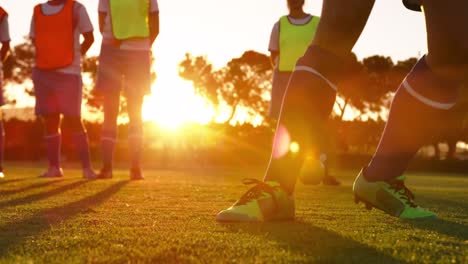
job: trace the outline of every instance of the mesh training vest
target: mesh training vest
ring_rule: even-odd
[[[302,25],[295,25],[290,22],[287,16],[280,17],[279,51],[280,49],[279,59],[279,63],[278,70],[284,72],[292,72],[299,58],[303,56],[308,47],[311,43],[313,38],[315,35],[319,21],[319,17],[312,17],[310,21],[306,24]]]
[[[149,0],[109,0],[110,8],[111,24],[114,37],[119,40],[123,40],[133,38],[144,38],[149,37],[150,31],[148,22],[149,20],[149,10],[150,4]]]

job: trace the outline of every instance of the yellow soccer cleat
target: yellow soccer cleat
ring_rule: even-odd
[[[283,189],[278,182],[264,182],[253,179],[244,180],[244,184],[255,184],[255,186],[250,189],[232,206],[218,213],[216,220],[220,222],[254,222],[288,220],[294,219],[295,213],[295,207],[294,198],[285,191]]]

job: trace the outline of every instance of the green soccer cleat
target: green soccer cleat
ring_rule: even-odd
[[[282,188],[278,182],[264,182],[254,179],[247,179],[243,181],[246,184],[254,184],[256,185],[249,190],[232,206],[218,213],[216,220],[220,222],[258,222],[269,221],[290,220],[294,219],[295,213],[295,205],[294,198],[285,191]]]
[[[380,181],[374,182],[370,182],[365,179],[362,171],[357,177],[354,183],[353,188],[356,203],[363,202],[369,210],[373,207],[377,208],[393,216],[403,219],[417,219],[432,218],[436,217],[436,214],[418,206],[414,202],[414,196],[410,190],[404,185],[404,178],[400,177],[391,182]]]

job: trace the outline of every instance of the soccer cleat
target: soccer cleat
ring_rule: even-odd
[[[49,167],[47,171],[39,176],[39,178],[59,178],[63,177],[63,170],[61,168],[53,167]]]
[[[430,211],[420,207],[414,203],[414,196],[408,188],[404,184],[404,178],[399,178],[390,182],[382,181],[370,182],[366,180],[362,171],[361,172],[354,182],[353,189],[356,203],[363,202],[368,210],[372,209],[374,207],[383,211],[393,216],[403,219],[419,219],[436,217],[436,214]]]
[[[300,181],[305,185],[317,185],[321,183],[327,186],[338,186],[342,183],[328,173],[327,157],[325,154],[321,154],[320,159],[316,159],[309,157],[304,161],[304,165],[301,169],[301,173],[299,177]]]
[[[82,174],[83,172],[83,178],[86,179],[90,180],[97,179],[97,175],[92,168],[84,168]]]
[[[278,182],[265,182],[254,179],[247,179],[243,181],[245,185],[256,184],[251,188],[233,205],[217,214],[216,220],[220,222],[256,222],[282,220],[289,220],[294,219],[295,213],[295,207],[294,198],[285,191],[282,188]]]
[[[97,175],[96,178],[99,179],[111,179],[113,177],[112,170],[102,169],[101,170]]]
[[[130,171],[130,179],[133,180],[144,180],[144,177],[140,168],[132,168]]]
[[[328,175],[324,177],[323,176],[322,183],[323,185],[332,186],[340,186],[341,184],[341,182],[334,177],[329,175]]]
[[[317,159],[312,158],[308,157],[309,158],[306,158],[302,167],[301,170],[299,177],[300,181],[305,185],[317,185],[321,183],[324,179],[325,173],[325,168],[324,163]]]

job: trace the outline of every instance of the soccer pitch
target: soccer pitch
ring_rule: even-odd
[[[84,181],[79,170],[65,168],[65,178],[61,180],[51,180],[34,178],[44,169],[32,164],[14,164],[7,167],[7,178],[0,180],[0,263],[209,263],[231,262],[250,263],[468,263],[468,177],[464,175],[421,173],[409,175],[408,186],[414,190],[417,202],[439,213],[439,220],[411,221],[401,221],[374,210],[368,212],[363,207],[354,204],[351,189],[352,180],[356,173],[349,172],[338,173],[338,177],[345,182],[342,187],[305,186],[299,183],[297,190],[297,212],[295,221],[257,224],[221,224],[213,221],[217,212],[233,203],[247,188],[241,184],[241,178],[261,177],[262,169],[228,169],[146,170],[146,181],[130,182],[126,170],[117,170],[113,180]]]

